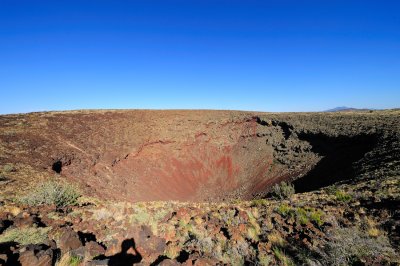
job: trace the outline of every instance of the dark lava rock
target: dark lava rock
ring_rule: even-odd
[[[156,265],[163,266],[175,266],[180,265],[182,264],[176,261],[177,260],[166,259],[162,261],[158,264]]]
[[[82,244],[79,238],[79,237],[78,233],[74,231],[71,228],[67,227],[69,228],[65,228],[61,236],[59,244],[59,247],[62,253],[65,253],[69,251],[77,249],[82,246]]]
[[[22,247],[19,251],[19,260],[18,260],[21,265],[22,266],[35,266],[39,265],[44,266],[52,266],[53,264],[54,256],[54,252],[52,249],[45,245],[29,245],[25,247]]]
[[[96,257],[102,255],[104,255],[105,251],[106,251],[105,248],[96,242],[95,241],[91,241],[85,244],[85,245],[71,251],[72,254],[79,257],[83,258],[87,257],[91,258]]]
[[[37,216],[38,215],[33,215],[27,212],[21,212],[21,213],[17,215],[13,222],[13,225],[16,227],[20,228],[36,226],[42,226],[42,224],[40,220]]]

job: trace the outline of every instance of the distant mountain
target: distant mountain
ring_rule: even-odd
[[[376,109],[364,108],[360,109],[351,107],[341,106],[339,107],[335,107],[335,108],[324,111],[325,112],[338,112],[355,111],[365,111],[374,110]]]

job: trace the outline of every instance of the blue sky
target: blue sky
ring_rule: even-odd
[[[306,1],[287,1],[283,0],[263,1],[208,0],[162,1],[104,1],[100,0],[84,1],[34,1],[0,0],[0,88],[1,96],[0,113],[13,113],[48,110],[111,108],[180,109],[223,109],[273,111],[317,111],[339,106],[382,108],[400,107],[400,1]]]

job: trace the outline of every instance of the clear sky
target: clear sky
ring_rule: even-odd
[[[144,0],[140,1],[66,0],[36,1],[0,0],[0,113],[14,113],[47,110],[109,108],[182,109],[223,109],[273,111],[318,111],[340,106],[379,108],[400,107],[400,1],[336,0],[298,1],[272,0],[214,1],[202,0],[162,1]]]

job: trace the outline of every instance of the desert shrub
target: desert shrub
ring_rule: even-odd
[[[290,206],[286,204],[280,204],[278,208],[277,207],[276,211],[283,216],[287,216],[292,210]]]
[[[300,225],[305,225],[311,221],[312,222],[319,226],[323,225],[324,223],[323,216],[324,218],[324,213],[323,211],[308,207],[299,207],[293,208],[286,204],[280,204],[276,210],[276,212],[283,216],[283,217],[287,217],[289,216],[295,218],[297,223],[302,224]]]
[[[310,222],[310,221],[315,223],[316,225],[320,226],[324,224],[323,215],[324,217],[324,212],[321,210],[316,209],[308,207],[302,208],[301,209],[300,207],[295,209],[295,217],[297,222],[302,225],[305,225]]]
[[[284,181],[279,184],[275,184],[272,188],[271,193],[272,197],[278,199],[286,199],[291,197],[295,192],[295,190],[293,184]]]
[[[338,191],[337,187],[332,185],[332,186],[325,187],[324,189],[326,193],[332,195],[336,195],[334,194]]]
[[[292,259],[287,255],[286,255],[284,251],[277,247],[275,247],[271,250],[273,250],[273,253],[277,260],[281,262],[282,265],[286,266],[290,266],[295,265]]]
[[[349,194],[343,191],[339,190],[338,189],[335,193],[335,196],[338,201],[347,202],[351,200],[352,198],[353,197]]]
[[[56,264],[56,266],[77,266],[81,264],[83,260],[81,257],[73,255],[69,252],[66,252]]]
[[[269,242],[276,247],[283,247],[285,244],[285,240],[282,236],[278,231],[274,231],[267,235],[268,242]]]
[[[333,231],[330,237],[330,241],[327,242],[323,257],[323,264],[326,265],[355,265],[353,264],[368,262],[367,265],[378,265],[385,264],[385,261],[390,261],[391,258],[396,258],[396,254],[389,241],[388,236],[381,235],[377,237],[370,237],[367,232],[363,231],[356,227],[352,228],[339,228]]]
[[[310,212],[309,216],[310,220],[314,222],[319,226],[320,226],[324,224],[323,217],[324,214],[323,211],[319,210],[314,210]]]
[[[268,204],[268,200],[264,199],[255,199],[251,201],[251,206],[254,206],[259,207],[264,206]]]
[[[29,193],[19,199],[22,203],[33,206],[46,205],[51,205],[53,204],[60,208],[72,205],[77,205],[78,199],[81,195],[78,189],[74,186],[70,184],[62,182],[50,181],[45,182],[41,183]]]
[[[259,229],[255,227],[251,226],[247,228],[247,235],[248,239],[249,239],[256,242],[257,240],[258,242]]]
[[[273,258],[269,255],[264,253],[263,254],[259,254],[258,257],[258,262],[254,265],[267,266],[272,265]]]
[[[34,227],[28,227],[26,228],[15,228],[9,229],[3,232],[0,236],[0,243],[5,242],[15,242],[19,243],[23,245],[32,244],[39,244],[44,242],[47,238],[48,233],[51,229],[51,227],[40,228]]]
[[[295,213],[296,217],[296,221],[300,224],[302,225],[306,225],[309,221],[309,214],[306,209],[301,208],[297,208]]]

